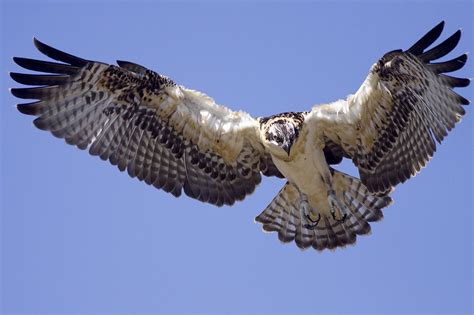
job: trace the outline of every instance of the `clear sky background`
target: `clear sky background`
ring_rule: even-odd
[[[439,148],[433,160],[416,178],[398,187],[393,196],[395,203],[385,211],[385,220],[372,224],[372,235],[358,238],[356,245],[332,252],[301,251],[293,244],[281,244],[275,234],[264,234],[253,220],[273,198],[284,182],[274,178],[265,178],[254,194],[232,207],[218,208],[184,197],[178,199],[132,179],[107,163],[69,146],[45,132],[33,128],[31,117],[20,115],[15,108],[16,100],[6,89],[16,85],[6,73],[21,70],[10,59],[14,56],[42,58],[31,43],[33,35],[51,45],[85,58],[112,63],[117,59],[134,61],[167,75],[185,86],[200,90],[233,109],[242,109],[257,117],[285,111],[307,110],[314,104],[336,100],[356,91],[365,78],[371,65],[386,52],[398,48],[407,48],[441,20],[446,20],[445,38],[461,27],[464,31],[461,43],[448,58],[473,50],[473,6],[471,1],[430,1],[406,2],[361,1],[341,2],[230,2],[172,2],[132,1],[122,2],[2,1],[1,6],[1,129],[2,137],[1,256],[2,312],[7,313],[179,313],[183,312],[218,313],[468,313],[472,312],[473,190],[473,110],[467,107],[467,115]],[[474,77],[472,58],[458,76]],[[458,92],[473,101],[471,87]],[[353,172],[347,162],[340,169]]]

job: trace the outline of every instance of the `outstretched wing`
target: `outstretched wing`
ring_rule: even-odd
[[[99,156],[104,160],[108,160],[122,171],[127,170],[129,175],[178,196],[184,191],[190,197],[219,206],[225,204],[230,205],[250,194],[261,180],[261,171],[266,175],[280,175],[265,152],[258,135],[258,122],[245,112],[235,112],[217,104],[209,97],[199,92],[187,89],[176,84],[168,78],[134,63],[119,61],[117,66],[81,59],[48,46],[34,39],[34,45],[45,55],[62,63],[58,63],[21,58],[14,58],[15,62],[24,68],[49,74],[31,74],[11,73],[11,77],[18,83],[40,87],[16,88],[10,90],[18,98],[39,100],[31,103],[18,105],[19,111],[25,114],[38,116],[33,123],[40,129],[50,131],[54,135],[81,149],[89,149],[90,154]]]
[[[331,104],[315,107],[309,115],[310,126],[327,140],[340,146],[345,154],[350,157],[358,168],[362,180],[371,192],[384,193],[413,176],[425,166],[436,150],[435,139],[439,144],[465,113],[462,105],[466,105],[470,102],[453,91],[453,87],[464,87],[470,84],[470,79],[458,78],[442,74],[462,68],[468,58],[466,54],[445,62],[435,63],[430,62],[446,55],[456,47],[462,32],[457,32],[437,46],[425,51],[440,35],[444,26],[443,21],[406,51],[396,50],[385,54],[377,63],[373,65],[367,78],[355,95],[351,95],[345,100],[337,101]]]

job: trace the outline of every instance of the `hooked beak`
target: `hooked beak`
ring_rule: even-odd
[[[281,146],[287,154],[289,157],[290,153],[291,147],[292,146],[291,142],[287,141],[285,141]]]

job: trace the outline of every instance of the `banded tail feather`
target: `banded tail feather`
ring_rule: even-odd
[[[263,224],[263,231],[277,232],[279,240],[286,243],[294,240],[299,248],[304,249],[311,247],[317,250],[334,249],[355,243],[357,235],[369,234],[371,228],[369,222],[380,221],[383,217],[382,209],[390,205],[392,199],[385,195],[378,196],[370,193],[360,180],[347,174],[333,170],[333,183],[337,198],[345,208],[346,218],[343,222],[335,220],[330,214],[311,207],[304,196],[298,190],[296,186],[288,182],[261,214],[256,217],[255,221]],[[318,224],[313,228],[309,227],[306,215],[319,220]]]

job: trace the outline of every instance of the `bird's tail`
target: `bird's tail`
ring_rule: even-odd
[[[305,249],[311,246],[317,250],[332,249],[355,243],[357,235],[369,234],[371,228],[368,222],[377,221],[383,217],[381,209],[389,205],[392,201],[389,196],[377,196],[369,192],[360,180],[344,173],[333,170],[333,186],[336,196],[346,215],[344,220],[337,220],[330,212],[312,208],[296,186],[288,182],[261,214],[256,217],[254,221],[262,223],[264,231],[276,231],[280,240],[286,243],[294,240],[299,248]]]

